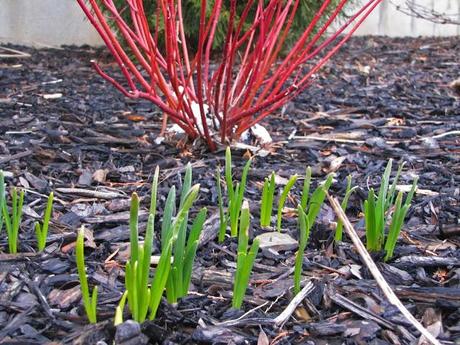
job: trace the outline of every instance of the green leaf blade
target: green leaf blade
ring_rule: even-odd
[[[296,173],[295,175],[291,176],[283,190],[279,200],[277,214],[277,229],[279,233],[281,231],[282,213],[284,206],[285,203],[289,193],[292,188],[297,180],[298,176]]]

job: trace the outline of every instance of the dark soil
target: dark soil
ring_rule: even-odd
[[[213,176],[215,167],[223,164],[223,151],[208,153],[203,146],[169,138],[159,145],[153,143],[161,128],[161,114],[146,102],[128,100],[93,72],[89,60],[101,57],[105,68],[111,68],[110,59],[99,49],[68,47],[61,50],[12,47],[32,54],[30,58],[0,60],[0,168],[5,170],[7,185],[24,187],[26,195],[18,256],[8,254],[5,230],[0,233],[0,343],[28,344],[61,343],[112,344],[116,330],[112,325],[115,308],[123,291],[123,266],[127,259],[129,195],[135,191],[141,196],[144,210],[148,208],[151,178],[156,164],[161,167],[160,215],[169,186],[178,185],[186,163],[192,162],[194,183],[201,183],[201,192],[196,207],[207,206],[212,219],[217,217],[216,187]],[[331,189],[334,196],[343,197],[348,173],[360,188],[351,199],[347,213],[360,235],[364,234],[361,207],[369,186],[376,186],[389,158],[407,162],[399,184],[410,185],[415,175],[420,175],[419,186],[392,261],[384,263],[380,252],[373,255],[380,269],[410,312],[446,344],[458,344],[460,337],[460,98],[449,85],[460,76],[460,40],[456,37],[428,39],[353,38],[317,77],[317,82],[292,103],[263,123],[275,139],[266,158],[256,154],[250,173],[246,197],[251,203],[254,235],[262,232],[258,227],[258,205],[261,193],[261,181],[272,171],[285,179],[295,173],[303,175],[308,164],[313,168],[315,186],[327,173],[335,171],[336,181]],[[238,319],[242,314],[231,310],[232,273],[234,269],[236,240],[229,238],[220,246],[214,237],[203,241],[198,252],[190,295],[174,307],[162,302],[157,320],[143,324],[141,330],[151,343],[172,344],[214,343],[303,344],[413,344],[420,335],[385,298],[348,239],[338,245],[333,244],[335,215],[330,206],[325,204],[313,229],[304,261],[304,278],[316,286],[283,327],[274,327],[271,322],[292,300],[292,271],[295,249],[259,252],[243,310],[252,312],[241,321],[227,324],[221,322]],[[86,243],[86,264],[91,286],[99,285],[98,325],[88,325],[82,305],[74,256],[76,231],[83,223],[95,238]],[[49,191],[55,191],[55,207],[46,253],[36,253],[33,223],[43,211]],[[297,239],[296,218],[288,211],[283,219],[283,231]],[[233,154],[237,177],[250,152],[235,148]],[[134,331],[133,339],[117,343],[142,344],[142,338],[133,325],[126,324],[125,332]],[[300,180],[286,206],[293,208],[298,202],[301,185]],[[218,222],[208,222],[207,233],[216,234]],[[94,191],[115,193],[115,198],[103,198]],[[84,195],[64,188],[78,188],[87,191]]]

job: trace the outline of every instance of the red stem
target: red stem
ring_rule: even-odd
[[[212,151],[216,148],[212,133],[207,123],[208,118],[218,125],[222,143],[240,134],[285,104],[312,84],[312,77],[345,43],[364,20],[382,0],[369,0],[339,28],[326,38],[326,33],[349,0],[342,0],[337,4],[331,6],[331,0],[324,0],[311,21],[281,61],[277,61],[286,44],[287,39],[302,0],[247,0],[241,13],[237,13],[238,0],[230,0],[228,25],[221,57],[215,68],[211,68],[211,56],[217,30],[223,11],[224,0],[213,0],[210,6],[207,0],[201,0],[198,46],[194,55],[189,51],[186,38],[181,0],[158,0],[155,13],[146,13],[143,0],[126,0],[123,8],[117,7],[112,0],[76,0],[79,5],[99,34],[113,56],[128,86],[110,76],[94,63],[95,71],[127,97],[147,99],[156,105],[186,132],[192,138],[203,137]],[[162,50],[158,45],[159,26],[163,24],[165,45]],[[198,105],[200,114],[194,114],[192,107],[195,101]],[[148,20],[153,15],[157,16],[155,24],[151,25]],[[124,20],[125,13],[129,15],[131,22]],[[254,15],[253,22],[249,21],[251,10]],[[304,64],[316,59],[309,67]],[[118,28],[117,35],[111,26]],[[340,38],[345,29],[350,30]],[[208,16],[206,7],[211,6]],[[198,126],[200,120],[203,126]],[[328,18],[324,18],[329,11]]]

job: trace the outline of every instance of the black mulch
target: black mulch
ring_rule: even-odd
[[[161,128],[160,114],[148,102],[127,100],[93,72],[89,61],[106,53],[86,47],[36,50],[22,47],[12,47],[32,54],[30,58],[0,60],[0,168],[5,171],[7,184],[23,187],[27,192],[18,255],[8,255],[4,229],[0,234],[0,343],[42,344],[52,341],[60,343],[112,343],[115,335],[112,318],[123,289],[122,267],[127,257],[129,195],[135,190],[142,198],[143,208],[147,208],[152,174],[156,165],[161,166],[160,213],[169,187],[178,183],[186,162],[193,162],[194,182],[202,184],[198,206],[208,206],[210,215],[216,216],[216,190],[213,174],[215,166],[223,163],[223,151],[208,153],[202,147],[166,139],[160,146],[153,143]],[[251,204],[255,234],[260,233],[257,223],[261,182],[272,170],[282,177],[304,173],[306,165],[312,166],[316,184],[332,171],[337,173],[332,195],[343,196],[348,173],[360,188],[352,198],[347,212],[359,233],[363,235],[361,205],[369,186],[376,186],[388,158],[407,162],[400,183],[408,186],[416,174],[420,176],[419,188],[396,249],[395,259],[385,264],[378,252],[374,257],[387,280],[412,314],[448,345],[460,342],[460,98],[449,85],[460,76],[460,40],[455,37],[418,39],[355,38],[317,75],[318,81],[299,98],[263,123],[274,137],[268,157],[256,156],[249,178],[247,197]],[[316,287],[283,327],[275,327],[270,323],[292,299],[292,271],[295,249],[276,252],[266,251],[259,254],[243,309],[252,321],[235,322],[233,326],[218,323],[236,319],[243,314],[231,310],[231,280],[236,242],[229,238],[220,246],[214,238],[200,247],[195,265],[192,292],[175,307],[162,303],[157,320],[142,325],[142,331],[152,343],[173,344],[213,343],[306,344],[411,344],[420,335],[384,297],[348,240],[335,247],[332,242],[335,216],[330,207],[325,205],[314,228],[304,261],[304,278]],[[86,259],[91,286],[99,285],[98,325],[88,327],[82,306],[74,255],[75,233],[81,224],[85,224],[95,238],[87,242]],[[48,245],[44,254],[36,254],[33,222],[43,211],[47,194],[55,190],[55,208]],[[283,220],[283,231],[297,239],[296,218],[288,211]],[[233,150],[237,177],[247,155],[246,150]],[[142,344],[134,326],[128,324],[124,334],[135,333],[129,344]],[[286,207],[295,207],[300,188],[300,181]],[[113,199],[104,199],[93,191],[114,193]],[[64,188],[79,188],[90,192],[79,194]],[[105,67],[111,68],[110,59],[104,56]],[[217,223],[210,223],[211,231],[216,230]]]

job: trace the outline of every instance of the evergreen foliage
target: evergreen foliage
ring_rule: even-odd
[[[286,48],[299,36],[302,34],[306,27],[312,20],[322,5],[322,1],[310,0],[300,0],[298,9],[295,15],[292,27],[288,35]],[[189,45],[189,49],[195,50],[198,44],[199,28],[199,23],[201,7],[201,0],[184,0],[182,3],[183,16],[186,38]],[[218,52],[223,49],[229,21],[230,9],[231,0],[223,0],[222,11],[216,31],[215,38],[213,42],[213,50]],[[122,12],[123,19],[130,23],[130,12],[125,0],[113,0],[113,2],[119,10],[126,6],[126,10]],[[143,0],[144,13],[149,14],[157,12],[157,1],[153,0]],[[328,19],[328,15],[336,8],[340,0],[331,0],[326,15],[321,17],[319,23],[323,23]],[[248,27],[255,15],[257,7],[257,2],[254,2],[249,15],[243,27],[244,32]],[[160,29],[158,36],[160,47],[164,47],[164,25],[160,22]],[[238,15],[242,13],[247,2],[237,1],[237,11]],[[158,18],[155,14],[149,19],[151,27],[155,27]],[[209,15],[214,4],[213,0],[207,2],[207,14]],[[235,23],[240,22],[237,16]],[[112,29],[117,30],[117,28],[114,24]],[[161,15],[159,20],[162,21]]]

